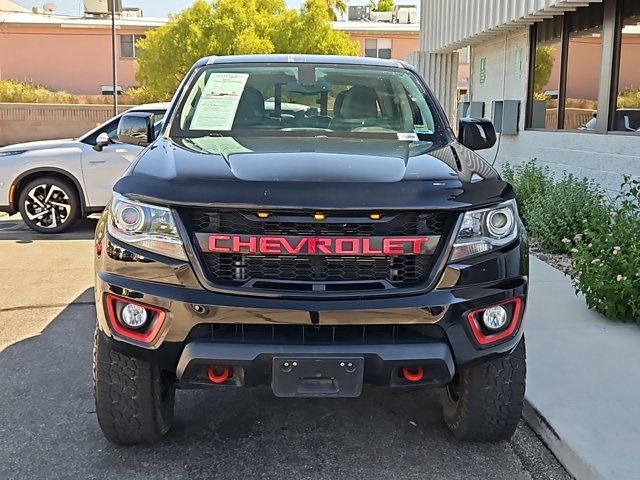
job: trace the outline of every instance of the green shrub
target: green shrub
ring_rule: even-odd
[[[584,294],[589,307],[597,310],[609,317],[624,320],[632,320],[640,324],[640,180],[625,177],[620,193],[607,219],[601,223],[587,224],[583,234],[563,241],[569,246],[573,258],[572,271],[573,282],[577,292]]]
[[[570,174],[563,174],[560,180],[556,180],[547,167],[540,167],[532,160],[514,168],[509,165],[505,166],[503,173],[504,178],[513,185],[517,196],[518,206],[526,228],[536,247],[543,251],[551,253],[561,253],[566,251],[566,245],[562,243],[562,238],[572,238],[578,233],[584,231],[585,225],[597,224],[606,221],[609,209],[606,200],[594,183],[586,179],[580,180]]]
[[[127,89],[121,99],[121,104],[136,105],[148,103],[163,102],[170,100],[170,95],[164,94],[158,94],[157,92],[153,92],[147,88],[142,86],[143,87],[135,87]]]
[[[73,95],[63,91],[57,92],[53,92],[42,86],[24,82],[8,79],[4,79],[0,81],[0,102],[15,103],[62,103],[67,104],[74,103],[78,103],[77,98]]]

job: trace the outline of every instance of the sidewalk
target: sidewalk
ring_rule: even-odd
[[[640,479],[640,326],[609,321],[598,314],[587,309],[585,302],[574,294],[569,277],[531,256],[531,281],[526,328],[528,365],[527,402],[524,417],[573,476],[579,479]]]

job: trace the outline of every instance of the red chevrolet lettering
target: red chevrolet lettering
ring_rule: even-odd
[[[253,236],[248,237],[248,241],[244,242],[242,240],[242,236],[238,235],[234,235],[232,238],[232,251],[235,253],[258,253],[257,244],[257,237]],[[243,251],[243,249],[248,249],[248,251]]]
[[[275,237],[261,237],[259,240],[259,252],[263,254],[278,254],[282,253],[283,244],[282,243],[283,238]]]
[[[369,238],[365,238],[362,242],[362,253],[366,255],[380,255],[383,253],[382,249],[375,249],[371,247],[371,241]]]
[[[360,253],[360,244],[359,239],[355,238],[342,238],[340,239],[336,239],[335,244],[335,253],[338,254],[351,254],[351,255]],[[344,245],[347,244],[347,246]]]
[[[308,238],[303,238],[299,241],[295,247],[284,237],[279,239],[287,254],[299,254],[308,242]]]
[[[227,235],[209,235],[209,251],[217,253],[232,253],[232,249],[227,246],[218,246],[217,244],[219,240],[229,240],[231,236]]]

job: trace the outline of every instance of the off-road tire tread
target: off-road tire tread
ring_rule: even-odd
[[[159,368],[145,361],[129,357],[111,348],[103,335],[96,328],[93,355],[93,384],[98,422],[106,438],[111,442],[117,444],[135,444],[152,443],[161,439],[170,429],[173,416],[174,389],[172,384],[167,387],[171,389],[163,402],[161,395],[161,382],[167,382]]]
[[[460,377],[459,398],[456,403],[451,400],[445,389],[439,392],[446,423],[457,439],[472,441],[494,441],[507,440],[514,434],[522,414],[525,391],[526,369],[526,350],[524,336],[514,351],[508,355],[497,358],[481,364],[461,368],[459,372]]]

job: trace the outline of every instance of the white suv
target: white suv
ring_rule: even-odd
[[[15,213],[19,211],[25,223],[33,230],[43,233],[60,233],[69,229],[77,219],[103,210],[110,199],[113,185],[144,147],[117,142],[117,130],[120,114],[77,139],[39,141],[0,147],[0,212]],[[139,105],[129,110],[149,114],[157,132],[168,107],[165,103]]]

